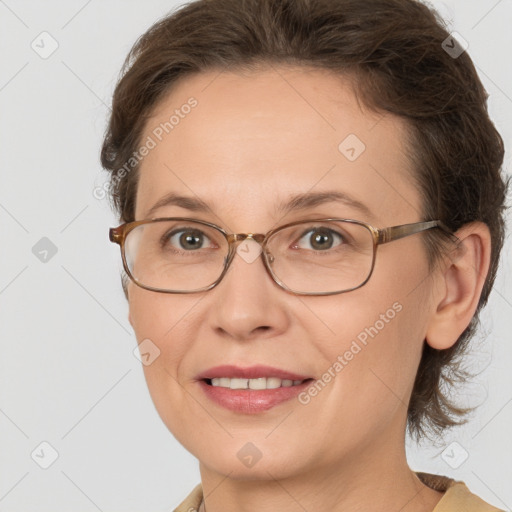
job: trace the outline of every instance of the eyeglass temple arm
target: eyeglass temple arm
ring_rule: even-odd
[[[121,225],[120,227],[112,228],[109,229],[109,237],[110,241],[114,243],[121,244],[124,238],[124,233],[121,229]]]
[[[438,227],[450,234],[452,234],[451,230],[441,221],[437,220],[432,221],[428,221],[395,226],[381,229],[378,230],[378,243],[381,244],[387,243],[419,232]]]

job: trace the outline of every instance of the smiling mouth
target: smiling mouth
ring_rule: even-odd
[[[235,390],[261,390],[274,389],[286,387],[294,387],[313,380],[312,378],[301,380],[282,379],[275,377],[265,377],[249,379],[245,378],[239,378],[217,377],[219,378],[207,379],[202,379],[209,385],[215,387],[220,387]]]

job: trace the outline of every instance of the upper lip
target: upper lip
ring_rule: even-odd
[[[199,374],[196,378],[199,380],[210,379],[222,377],[233,378],[241,378],[252,379],[266,377],[275,377],[284,380],[305,380],[311,377],[294,373],[277,368],[264,365],[256,365],[244,368],[233,365],[222,365],[220,366],[213,367]]]

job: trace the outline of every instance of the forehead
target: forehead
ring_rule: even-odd
[[[224,214],[261,217],[276,214],[275,206],[290,196],[305,192],[334,190],[345,193],[372,206],[373,210],[388,217],[417,218],[419,209],[419,196],[412,183],[410,164],[405,153],[405,138],[407,131],[404,122],[394,116],[371,112],[359,103],[347,79],[329,72],[315,69],[284,67],[273,67],[257,71],[235,72],[211,71],[185,77],[175,84],[170,93],[157,105],[145,126],[142,142],[151,140],[152,148],[141,162],[135,217],[140,218],[165,194],[172,192],[202,198]]]

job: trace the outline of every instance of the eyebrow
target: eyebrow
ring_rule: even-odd
[[[292,211],[301,210],[314,207],[329,202],[338,202],[358,210],[367,217],[376,218],[369,208],[363,203],[345,193],[334,191],[325,191],[323,192],[311,192],[298,194],[287,198],[276,205],[276,212],[283,215]],[[173,205],[196,212],[213,212],[214,208],[206,202],[196,197],[179,195],[173,192],[170,192],[155,203],[146,213],[146,218],[150,218],[157,210],[163,207]]]

